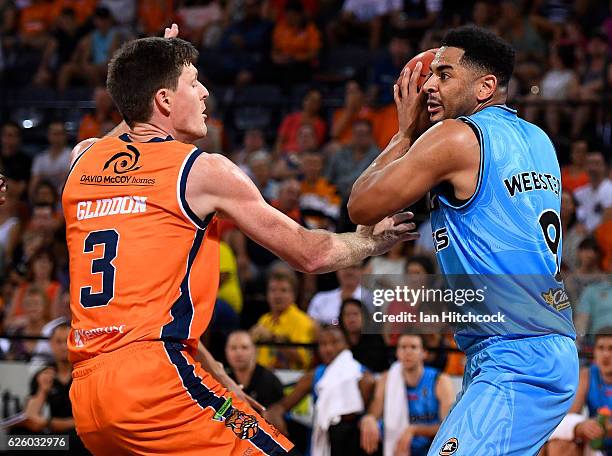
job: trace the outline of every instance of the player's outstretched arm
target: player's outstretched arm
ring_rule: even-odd
[[[464,192],[475,188],[477,171],[479,164],[479,146],[477,138],[469,126],[459,120],[446,120],[429,129],[414,142],[405,153],[409,140],[402,138],[400,134],[396,135],[382,154],[362,174],[353,185],[348,204],[349,216],[354,223],[371,225],[377,223],[385,217],[413,204],[438,184],[445,181],[452,183],[456,194],[458,189]],[[465,174],[471,176],[466,183]],[[392,160],[388,157],[399,157]]]
[[[369,256],[382,254],[398,242],[415,239],[419,236],[414,231],[415,225],[409,221],[413,214],[404,213],[385,219],[375,227],[359,227],[356,233],[335,234],[324,230],[308,230],[268,204],[250,179],[234,164],[223,156],[214,154],[202,154],[195,160],[187,181],[186,198],[193,212],[202,217],[214,211],[228,216],[234,220],[243,233],[284,260],[293,268],[307,273],[323,273],[347,267]]]

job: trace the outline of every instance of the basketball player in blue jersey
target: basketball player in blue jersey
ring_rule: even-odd
[[[571,406],[578,381],[578,361],[570,306],[561,282],[556,280],[561,260],[560,171],[553,144],[542,130],[518,117],[515,111],[506,106],[507,88],[514,66],[514,51],[507,43],[488,31],[471,26],[448,31],[431,65],[431,75],[419,92],[416,85],[422,70],[419,62],[412,73],[408,69],[394,88],[400,128],[387,147],[354,184],[348,206],[350,216],[355,223],[371,224],[412,204],[430,192],[432,230],[440,269],[446,276],[463,275],[480,278],[504,275],[521,293],[506,295],[507,300],[496,300],[492,305],[509,317],[507,326],[498,325],[497,329],[476,323],[457,331],[456,342],[467,354],[463,388],[454,407],[441,426],[428,454],[444,456],[536,455]],[[534,279],[525,283],[522,274]]]

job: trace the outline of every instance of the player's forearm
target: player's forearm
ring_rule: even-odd
[[[302,245],[301,248],[310,252],[310,256],[306,252],[306,261],[308,261],[305,272],[319,274],[333,271],[345,268],[353,265],[374,254],[376,247],[375,241],[370,237],[365,236],[359,233],[348,233],[334,234],[324,230],[312,230],[306,235],[307,239]]]
[[[49,429],[53,432],[63,432],[68,431],[75,428],[74,418],[52,418],[49,422]]]

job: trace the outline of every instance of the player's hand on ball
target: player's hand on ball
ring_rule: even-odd
[[[393,88],[395,101],[398,113],[399,133],[413,141],[430,126],[429,115],[426,104],[426,93],[422,90],[418,90],[418,81],[421,76],[422,62],[418,62],[413,71],[406,67],[403,71],[398,84],[395,84]]]
[[[165,28],[164,37],[165,38],[175,38],[178,36],[179,32],[178,25],[175,23],[173,23],[170,28]]]
[[[380,434],[378,424],[374,416],[367,414],[361,420],[359,424],[360,428],[360,440],[361,448],[368,454],[373,454],[378,448],[380,438]]]
[[[390,250],[396,243],[418,239],[419,233],[415,231],[416,225],[409,221],[413,218],[414,214],[410,212],[403,212],[387,217],[373,226],[367,226],[359,225],[356,232],[369,237],[375,241],[375,253],[371,254],[375,256],[383,254]]]

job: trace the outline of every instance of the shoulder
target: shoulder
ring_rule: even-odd
[[[99,140],[99,138],[88,138],[78,143],[72,150],[70,156],[70,162],[72,166],[78,157],[85,151]]]
[[[477,142],[476,134],[473,130],[465,121],[457,119],[447,119],[432,126],[416,140],[415,144],[424,141],[439,141],[441,146],[447,150],[454,150],[458,146],[464,146],[473,144]]]
[[[238,180],[245,183],[250,181],[247,175],[236,165],[223,155],[207,153],[197,148],[195,157],[189,175],[194,177],[192,180],[195,185],[210,187],[214,186],[218,188],[222,187],[228,189],[229,184],[235,184]],[[218,182],[224,182],[228,185],[220,186],[210,184],[218,184]],[[217,180],[212,180],[212,178],[217,178]]]

